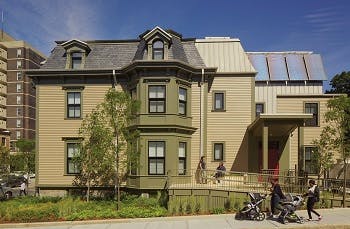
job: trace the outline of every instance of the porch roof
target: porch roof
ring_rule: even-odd
[[[281,114],[261,114],[248,126],[248,130],[255,136],[262,136],[263,128],[265,126],[269,128],[269,136],[285,136],[290,134],[293,130],[299,126],[303,126],[305,121],[305,120],[313,118],[313,114],[287,113]]]

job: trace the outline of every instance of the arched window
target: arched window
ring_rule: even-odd
[[[159,60],[164,59],[164,45],[162,41],[158,40],[153,43],[153,59],[155,60]]]

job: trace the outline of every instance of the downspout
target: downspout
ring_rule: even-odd
[[[203,89],[204,81],[204,69],[201,69],[201,74],[200,91],[200,147],[199,145],[200,153],[200,157],[204,156],[203,150],[204,146],[204,140],[203,142],[204,137],[203,124],[204,104],[204,93]]]

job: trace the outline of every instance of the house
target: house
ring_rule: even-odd
[[[107,40],[83,41],[75,39],[67,41],[59,41],[44,65],[38,70],[27,71],[26,75],[32,78],[36,86],[37,104],[36,142],[37,154],[36,185],[42,192],[47,189],[66,191],[74,187],[71,182],[78,171],[71,158],[80,140],[78,133],[82,120],[103,98],[107,90],[113,87],[127,92],[142,103],[135,125],[140,132],[138,141],[141,150],[140,167],[128,175],[127,188],[154,190],[163,188],[168,175],[177,176],[184,176],[197,168],[200,157],[205,155],[209,169],[215,169],[219,162],[224,162],[227,169],[234,171],[260,172],[266,170],[278,171],[292,169],[311,171],[312,140],[318,136],[324,123],[322,114],[326,111],[326,101],[334,96],[322,94],[322,85],[326,77],[320,55],[309,52],[245,52],[239,39],[226,37],[207,37],[203,39],[185,38],[177,32],[156,27],[141,34],[138,39],[128,40]]]

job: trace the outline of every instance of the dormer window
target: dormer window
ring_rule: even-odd
[[[73,52],[71,55],[72,70],[73,69],[81,69],[82,59],[82,53],[80,52]]]
[[[61,44],[62,46],[66,51],[66,57],[67,55],[66,62],[66,69],[83,69],[88,55],[91,50],[88,44],[85,42],[78,40],[74,39],[65,42]]]
[[[156,60],[160,60],[164,59],[164,45],[162,41],[158,40],[153,43],[153,59]]]

